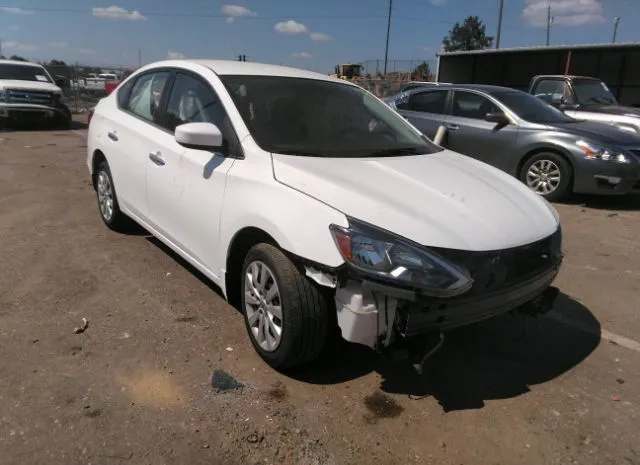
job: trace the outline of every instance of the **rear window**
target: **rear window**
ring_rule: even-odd
[[[11,80],[17,80],[52,83],[52,80],[44,68],[37,66],[0,63],[0,79]]]

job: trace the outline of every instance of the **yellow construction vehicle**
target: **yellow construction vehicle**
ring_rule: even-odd
[[[351,80],[361,76],[361,72],[363,66],[359,64],[340,64],[335,67],[335,73],[330,75],[331,77],[335,77],[346,80]]]

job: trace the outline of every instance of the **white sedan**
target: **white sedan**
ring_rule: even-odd
[[[351,83],[308,71],[256,63],[206,60],[170,60],[147,65],[136,71],[97,105],[89,127],[87,164],[96,190],[101,217],[108,228],[119,229],[132,218],[217,284],[229,301],[243,309],[249,336],[257,352],[270,365],[281,370],[310,361],[319,355],[337,323],[344,339],[380,350],[419,336],[434,334],[517,308],[530,313],[548,311],[558,290],[550,286],[562,262],[560,221],[554,208],[514,178],[490,166],[436,146],[382,101]]]

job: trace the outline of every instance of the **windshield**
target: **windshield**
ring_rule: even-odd
[[[578,101],[582,105],[586,105],[615,104],[617,103],[615,97],[613,96],[604,82],[595,80],[573,80],[572,84],[574,92]]]
[[[395,111],[360,88],[352,85],[321,80],[272,76],[240,75],[228,75],[221,78],[257,144],[266,151],[293,155],[325,157],[371,157],[434,153],[442,149],[414,130]]]
[[[0,79],[12,80],[35,81],[52,83],[50,78],[44,69],[38,66],[10,64],[0,64]]]
[[[556,108],[534,96],[523,92],[505,92],[494,94],[494,97],[504,104],[514,113],[523,120],[534,123],[565,123],[574,122],[575,120]]]

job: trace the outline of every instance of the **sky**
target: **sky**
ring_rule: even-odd
[[[384,58],[389,0],[182,0],[112,0],[104,2],[92,0],[0,0],[0,38],[3,55],[17,54],[33,60],[58,59],[73,63],[108,66],[133,66],[163,59],[179,57],[233,59],[244,53],[248,60],[288,65],[329,72],[339,63],[353,63]],[[504,0],[504,9],[501,48],[545,45],[547,5],[551,5],[552,13],[551,44],[604,43],[611,42],[615,17],[620,17],[617,42],[640,41],[640,0]],[[434,60],[444,37],[455,23],[470,15],[478,15],[487,27],[487,35],[496,36],[499,0],[393,0],[389,53],[389,60]]]

